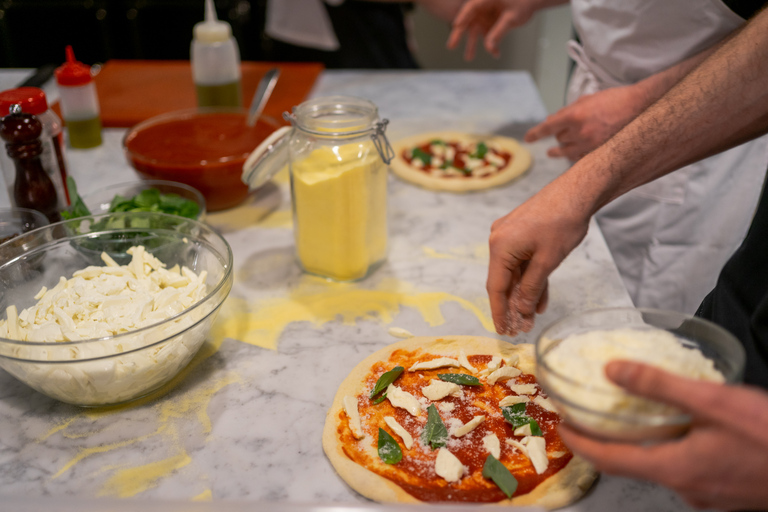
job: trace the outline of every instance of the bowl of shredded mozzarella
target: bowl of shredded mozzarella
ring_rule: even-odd
[[[154,212],[134,212],[97,215],[60,222],[25,233],[12,243],[0,244],[0,367],[34,389],[54,399],[80,406],[97,406],[121,403],[144,396],[163,386],[187,366],[203,344],[220,308],[233,286],[232,251],[225,239],[213,228],[196,220]]]
[[[742,379],[745,362],[745,351],[737,339],[726,330],[706,320],[672,311],[628,308],[606,308],[588,310],[560,319],[543,330],[536,343],[537,379],[567,423],[586,433],[599,438],[627,442],[655,442],[683,435],[690,423],[690,417],[675,407],[630,394],[610,381],[605,374],[605,365],[612,360],[629,360],[644,363],[683,377],[718,383],[734,383]]]

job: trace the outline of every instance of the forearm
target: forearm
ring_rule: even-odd
[[[764,10],[737,34],[723,45],[678,84],[602,146],[580,161],[561,177],[577,190],[589,190],[583,200],[590,202],[593,213],[611,200],[632,189],[688,164],[724,150],[756,137],[768,131],[768,40],[768,10]]]

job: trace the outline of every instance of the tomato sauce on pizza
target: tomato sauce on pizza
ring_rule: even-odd
[[[364,437],[360,439],[353,434],[350,417],[343,410],[338,413],[336,432],[344,453],[349,459],[396,484],[413,497],[423,502],[498,502],[508,497],[492,480],[483,477],[483,467],[489,454],[483,439],[493,433],[499,441],[500,451],[499,460],[518,481],[514,497],[526,494],[566,466],[573,456],[559,437],[556,430],[560,417],[539,403],[547,397],[537,385],[534,375],[524,373],[490,384],[486,370],[493,359],[491,355],[469,355],[466,360],[480,372],[475,374],[462,367],[445,367],[408,371],[413,365],[444,357],[415,350],[398,349],[391,354],[388,360],[374,363],[364,381],[364,392],[355,397]],[[505,397],[522,397],[525,416],[535,421],[546,444],[547,469],[539,473],[527,455],[522,452],[519,441],[526,435],[515,435],[516,428],[505,419],[499,404]],[[427,405],[435,405],[449,433],[445,446],[464,466],[463,475],[458,481],[450,482],[438,475],[435,469],[437,451],[421,441],[427,418]],[[402,407],[394,407],[389,399],[378,400],[369,396],[381,375],[398,366],[405,368],[392,384],[417,399],[421,405],[421,412],[415,416]],[[479,375],[480,385],[460,385],[461,391],[433,401],[425,397],[422,390],[440,375],[451,373]],[[394,464],[383,464],[377,454],[377,438],[382,427],[397,441],[402,451],[402,459]],[[407,449],[401,437],[384,422],[387,416],[393,417],[412,437],[413,445]],[[458,437],[451,433],[480,415],[486,418],[470,432]],[[528,392],[520,395],[512,390],[520,385]],[[497,359],[497,367],[504,368],[507,364]]]

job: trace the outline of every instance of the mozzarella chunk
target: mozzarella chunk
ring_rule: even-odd
[[[460,367],[459,361],[455,359],[446,357],[442,357],[430,361],[422,362],[418,362],[413,365],[409,369],[409,371],[424,370],[428,370],[435,369],[443,367]]]
[[[398,338],[410,338],[414,336],[413,334],[406,330],[398,327],[390,327],[387,332],[392,336]]]
[[[533,399],[534,403],[547,410],[551,412],[557,412],[555,407],[549,398],[545,398],[541,396],[538,396]]]
[[[490,433],[482,439],[483,445],[486,450],[497,459],[500,459],[501,453],[501,449],[500,442],[498,438],[494,433]]]
[[[522,372],[518,369],[512,366],[505,366],[494,371],[488,376],[487,381],[490,385],[494,385],[498,380],[505,379],[513,378],[519,376]]]
[[[449,482],[454,482],[459,481],[462,477],[465,469],[461,461],[445,448],[439,448],[435,464],[435,473]]]
[[[534,384],[517,384],[509,381],[506,385],[510,388],[510,390],[520,395],[531,395],[535,394],[537,390],[537,386]]]
[[[520,403],[526,403],[530,402],[530,398],[526,396],[507,396],[500,401],[499,404],[500,407],[505,407],[514,405]]]
[[[407,449],[410,449],[413,445],[413,439],[409,432],[397,422],[395,418],[391,416],[385,416],[384,418],[385,422],[403,441]]]
[[[460,350],[458,360],[461,366],[471,372],[476,374],[477,370],[469,361],[463,349]]]
[[[393,407],[399,407],[404,409],[413,416],[419,416],[422,410],[420,402],[410,393],[399,388],[392,384],[390,384],[387,389],[386,394],[388,399]]]
[[[462,437],[472,431],[484,421],[485,421],[485,416],[476,416],[471,420],[465,424],[451,432],[454,437]]]
[[[485,158],[488,162],[496,167],[500,167],[504,166],[505,162],[504,158],[490,151],[486,153]]]
[[[545,472],[548,467],[548,460],[546,452],[546,445],[544,437],[534,437],[528,436],[519,441],[512,439],[505,439],[506,443],[515,447],[521,451],[531,462],[538,475]]]
[[[455,404],[451,402],[445,402],[443,403],[438,403],[437,406],[439,410],[446,413],[454,411],[455,407]]]
[[[463,396],[463,392],[461,388],[458,384],[432,379],[429,385],[423,387],[422,390],[423,395],[432,401],[437,401],[450,395],[455,396]]]
[[[530,423],[528,423],[524,425],[515,429],[513,433],[516,436],[531,436],[532,432]]]
[[[351,396],[344,396],[343,401],[343,407],[345,412],[349,419],[349,424],[351,432],[356,439],[360,439],[364,437],[361,421],[358,408],[358,402],[356,398]]]

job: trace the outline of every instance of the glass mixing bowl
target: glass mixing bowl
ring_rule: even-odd
[[[124,252],[133,245],[141,245],[169,268],[175,265],[185,266],[197,274],[207,272],[205,296],[189,307],[158,322],[139,329],[101,338],[62,342],[29,342],[0,338],[0,367],[27,385],[52,398],[75,405],[94,406],[120,403],[141,397],[161,387],[179,373],[192,359],[204,342],[220,308],[230,291],[233,280],[233,256],[230,246],[220,234],[206,224],[178,216],[149,212],[103,214],[55,223],[26,233],[0,247],[0,312],[13,305],[20,312],[36,303],[35,295],[44,287],[52,290],[63,277],[70,279],[74,272],[92,265],[105,266],[100,257],[101,251],[130,262],[130,256]]]
[[[641,330],[660,329],[669,332],[681,341],[684,347],[698,350],[714,363],[714,368],[722,374],[727,384],[742,380],[745,362],[745,352],[739,341],[730,333],[714,323],[695,317],[672,311],[628,308],[604,308],[584,311],[561,319],[544,329],[536,343],[537,380],[567,423],[587,434],[603,439],[632,442],[648,442],[674,438],[684,433],[690,425],[690,417],[677,409],[633,396],[616,386],[604,386],[591,379],[578,377],[578,370],[571,373],[555,370],[548,360],[548,356],[562,341],[570,336],[590,332],[623,329]],[[573,360],[573,364],[579,365],[580,361]]]
[[[162,194],[173,194],[196,203],[198,207],[198,214],[195,220],[204,220],[206,212],[206,203],[202,194],[191,186],[181,183],[163,180],[140,180],[136,181],[115,184],[81,195],[82,201],[93,215],[108,213],[113,199],[118,195],[128,199],[132,198],[145,190],[156,189]]]

